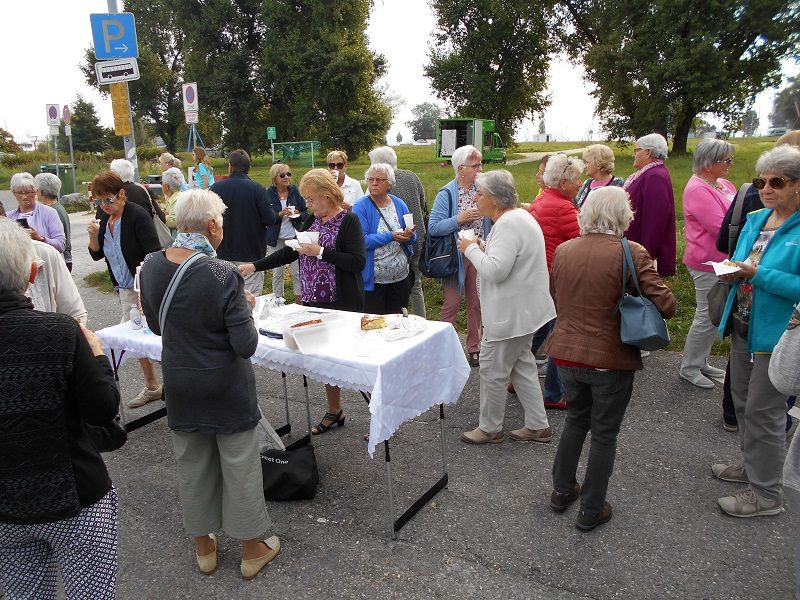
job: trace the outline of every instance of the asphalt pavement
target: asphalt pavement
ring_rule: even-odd
[[[119,494],[118,598],[406,598],[532,598],[577,599],[648,598],[771,599],[793,597],[793,548],[798,532],[798,516],[788,511],[777,517],[734,519],[720,512],[715,500],[742,487],[713,479],[709,464],[739,457],[737,436],[721,430],[721,384],[711,391],[695,388],[678,377],[679,353],[655,352],[644,361],[619,438],[617,459],[607,498],[615,510],[612,521],[587,534],[574,527],[576,506],[559,515],[549,509],[552,464],[565,412],[547,411],[556,436],[551,444],[513,443],[474,447],[459,442],[459,433],[477,425],[479,398],[475,368],[457,404],[446,407],[445,435],[450,483],[391,541],[386,494],[386,474],[382,446],[370,460],[362,436],[369,428],[369,409],[356,392],[343,391],[347,425],[314,439],[321,480],[315,500],[267,504],[275,526],[270,533],[282,537],[283,552],[250,583],[239,575],[240,545],[222,532],[219,545],[220,568],[208,578],[198,573],[191,538],[183,531],[172,448],[164,419],[133,432],[124,448],[104,456]],[[441,449],[437,412],[433,410],[403,426],[391,441],[396,498],[403,508],[441,475]],[[88,215],[72,214],[75,276],[89,311],[91,328],[97,329],[118,323],[117,299],[82,284],[82,276],[105,265],[92,262],[85,249]],[[284,423],[283,392],[279,374],[256,368],[260,407],[276,427]],[[296,438],[302,432],[306,411],[300,378],[289,376],[290,409]],[[121,369],[121,397],[129,400],[143,385],[136,361],[128,361]],[[506,430],[522,426],[522,412],[517,398],[508,398]],[[324,413],[324,387],[311,381],[313,420]],[[135,418],[157,407],[151,404],[128,414]]]

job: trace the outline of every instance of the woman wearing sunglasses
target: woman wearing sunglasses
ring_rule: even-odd
[[[342,150],[333,150],[327,156],[327,163],[328,169],[331,174],[344,195],[344,201],[347,207],[352,207],[355,202],[364,195],[363,189],[357,180],[350,177],[345,173],[348,165],[348,158],[346,153]]]
[[[296,238],[296,230],[307,216],[306,204],[297,187],[291,184],[292,174],[288,165],[279,162],[271,167],[270,176],[272,184],[267,190],[267,200],[278,218],[275,224],[267,228],[267,256],[285,247],[285,241]],[[272,269],[272,291],[276,296],[284,297],[284,276],[286,267],[282,265]],[[300,279],[298,262],[294,261],[289,266],[291,270],[292,278],[293,292],[296,298],[300,298]]]
[[[746,489],[717,500],[724,513],[737,517],[777,515],[783,510],[782,470],[785,453],[785,423],[786,397],[771,384],[768,373],[770,357],[800,296],[800,150],[784,144],[764,153],[756,163],[757,177],[753,183],[765,208],[751,213],[739,239],[732,259],[741,270],[722,277],[733,283],[720,324],[720,334],[724,335],[729,322],[732,327],[730,382],[736,416],[738,420],[742,462],[730,464],[712,464],[712,473],[721,480],[748,485]]]

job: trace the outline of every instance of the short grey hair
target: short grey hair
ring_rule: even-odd
[[[115,159],[110,164],[110,170],[118,174],[123,182],[134,182],[134,172],[135,172],[133,164],[129,161],[125,159]]]
[[[458,174],[459,167],[465,165],[471,156],[477,156],[480,160],[482,156],[480,152],[474,145],[465,145],[456,149],[451,156],[451,164],[456,174]]]
[[[389,146],[378,146],[369,152],[368,155],[372,164],[383,163],[391,165],[393,169],[397,169],[397,156],[395,151]]]
[[[390,164],[384,163],[374,163],[368,167],[365,173],[365,181],[369,178],[373,172],[378,172],[386,175],[388,179],[390,186],[394,186],[396,182],[395,174],[394,169]]]
[[[59,196],[62,184],[61,180],[54,173],[39,173],[34,177],[37,188],[43,195],[49,198],[57,199]]]
[[[650,151],[653,158],[662,159],[666,159],[668,155],[668,147],[666,139],[661,134],[653,133],[640,137],[636,142],[636,146]]]
[[[569,156],[563,153],[557,153],[551,155],[548,161],[543,174],[543,180],[546,186],[553,188],[558,188],[562,179],[566,179],[573,182],[578,180],[584,169],[585,165],[583,161],[577,158]]]
[[[15,222],[7,218],[0,218],[0,294],[20,293],[27,289],[30,277],[31,267],[36,259],[31,239],[27,232]]]
[[[159,161],[160,163],[169,165],[171,167],[176,167],[180,169],[182,165],[182,161],[178,158],[168,152],[163,152],[159,157]]]
[[[634,216],[631,207],[628,192],[619,187],[613,186],[604,186],[590,191],[578,215],[578,221],[581,234],[612,232],[620,238],[628,228]]]
[[[181,186],[186,183],[182,171],[176,167],[171,167],[163,172],[161,177],[162,183],[168,185],[171,191],[175,192],[180,191]]]
[[[770,172],[780,176],[795,180],[800,180],[800,149],[794,146],[788,145],[781,145],[767,151],[760,156],[756,164],[756,172],[760,174],[763,172]]]
[[[178,231],[184,233],[206,233],[209,220],[214,220],[219,227],[223,227],[223,214],[227,207],[217,194],[207,189],[192,189],[182,193],[175,206],[176,224]]]
[[[693,156],[693,172],[697,174],[730,156],[732,157],[734,152],[734,146],[730,143],[724,140],[714,139],[702,139],[696,146]]]
[[[502,169],[498,169],[478,174],[475,184],[478,191],[492,198],[499,209],[504,210],[516,207],[518,199],[513,176],[508,170]]]
[[[10,180],[10,188],[12,191],[19,190],[37,189],[37,184],[33,176],[30,173],[24,172],[13,174]]]

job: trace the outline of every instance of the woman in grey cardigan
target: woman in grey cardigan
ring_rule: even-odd
[[[223,238],[222,215],[226,207],[215,193],[205,190],[190,190],[182,194],[176,205],[177,236],[173,246],[162,252],[154,252],[146,257],[140,275],[142,305],[151,330],[163,338],[162,360],[167,413],[177,463],[178,479],[185,528],[195,538],[197,563],[202,573],[211,574],[217,567],[217,544],[215,532],[222,529],[242,542],[241,574],[246,579],[251,579],[279,553],[281,541],[275,536],[261,540],[271,524],[264,501],[256,426],[260,418],[253,367],[249,359],[256,350],[258,339],[251,312],[254,298],[245,291],[243,278],[234,264],[216,259],[216,250]],[[175,292],[163,323],[159,322],[159,311],[168,286],[179,267],[197,252],[202,256],[188,266]]]

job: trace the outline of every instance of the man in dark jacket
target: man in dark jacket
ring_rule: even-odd
[[[224,215],[225,236],[217,251],[218,258],[230,261],[236,264],[251,263],[266,256],[267,244],[267,228],[276,223],[276,216],[269,204],[265,187],[248,176],[251,163],[248,153],[243,149],[233,150],[229,156],[229,177],[213,184],[209,189],[221,197],[227,208]],[[261,295],[265,276],[263,271],[258,271],[245,278],[245,288],[255,295]]]

